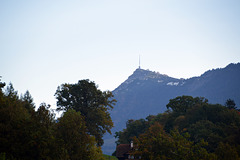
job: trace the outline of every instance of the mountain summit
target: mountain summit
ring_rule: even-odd
[[[127,80],[123,82],[120,86],[113,91],[115,94],[116,95],[120,92],[125,90],[125,89],[127,90],[131,88],[131,86],[138,87],[142,87],[144,86],[146,82],[153,83],[155,83],[159,85],[164,85],[162,84],[171,85],[178,85],[180,80],[181,82],[182,80],[181,78],[181,80],[169,77],[169,76],[148,70],[140,69],[136,69],[131,76],[129,76]]]

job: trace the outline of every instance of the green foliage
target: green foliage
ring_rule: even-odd
[[[139,119],[141,120],[128,120],[128,123],[127,121],[126,126],[127,128],[122,131],[116,132],[115,134],[115,138],[118,138],[117,144],[125,144],[130,143],[130,142],[134,136],[137,136],[144,132],[149,126],[145,120],[143,119]]]
[[[27,90],[25,94],[22,96],[21,95],[21,99],[25,104],[25,108],[27,108],[30,112],[30,110],[35,109],[35,105],[34,104],[33,99],[29,91]]]
[[[36,112],[32,112],[31,115],[30,120],[32,121],[30,125],[26,129],[29,133],[29,135],[31,138],[28,143],[29,148],[25,150],[29,152],[28,155],[34,157],[36,158],[34,159],[54,159],[55,149],[55,143],[54,132],[55,132],[54,128],[55,122],[54,118],[54,114],[50,112],[49,107],[50,109],[50,105],[46,105],[45,103],[42,103]]]
[[[182,135],[176,130],[172,130],[170,134],[166,133],[161,125],[157,123],[156,123],[150,127],[147,131],[147,132],[141,135],[137,138],[135,139],[136,145],[136,150],[132,153],[136,156],[140,156],[144,159],[154,160],[159,159],[171,159],[180,160],[184,159],[188,160],[193,159],[202,159],[202,160],[214,158],[214,154],[209,154],[204,147],[208,144],[202,140],[201,143],[194,144],[193,142],[189,140],[190,135],[186,133]]]
[[[101,148],[96,145],[96,141],[94,136],[89,135],[86,125],[85,119],[80,112],[70,109],[66,112],[56,122],[55,116],[50,109],[50,105],[42,103],[36,111],[33,101],[33,99],[28,91],[20,99],[12,84],[9,85],[5,91],[3,91],[4,84],[0,82],[0,154],[0,159],[5,159],[12,160],[16,159],[33,160],[31,159],[40,160],[44,159],[51,160],[72,160],[76,159],[89,160],[103,160]]]
[[[101,158],[101,152],[100,148],[95,145],[95,138],[87,134],[87,131],[84,119],[80,112],[76,112],[75,110],[68,110],[60,119],[59,117],[59,121],[57,124],[57,138],[60,142],[59,145],[63,147],[68,155],[64,155],[69,159],[74,160],[80,159],[85,160],[92,160],[99,159],[100,156]]]
[[[193,107],[197,104],[205,104],[209,101],[208,100],[202,97],[199,98],[199,97],[194,98],[190,96],[181,96],[177,97],[173,99],[171,99],[167,105],[168,110],[170,107],[172,110],[173,111],[180,114],[184,114],[187,110],[188,109],[192,108]]]
[[[129,141],[135,134],[135,141],[138,145],[138,151],[134,153],[141,155],[147,159],[170,159],[194,159],[194,155],[200,159],[222,159],[219,157],[234,159],[238,159],[240,154],[239,150],[240,148],[240,112],[232,108],[226,107],[219,104],[208,104],[206,99],[197,97],[195,98],[188,96],[181,96],[169,101],[167,108],[172,108],[164,113],[153,116],[154,115],[149,116],[144,120],[145,128],[137,130],[134,128],[141,128],[140,124],[134,127],[128,124],[125,130],[116,133],[116,137],[119,137],[117,143],[129,143]],[[134,122],[140,120],[131,120],[130,124]],[[225,149],[229,146],[229,150]],[[179,156],[174,157],[175,154]]]
[[[114,156],[104,155],[103,155],[104,160],[117,160],[119,159]]]
[[[0,153],[0,160],[6,160],[6,154],[4,153]]]
[[[81,112],[81,114],[85,119],[87,130],[91,135],[95,136],[99,146],[103,145],[103,138],[102,140],[103,135],[107,132],[111,133],[111,128],[113,127],[113,123],[110,116],[109,110],[112,109],[116,101],[115,99],[112,99],[113,95],[110,91],[103,92],[97,88],[94,82],[87,80],[81,80],[74,84],[63,84],[59,86],[55,94],[57,101],[57,106],[58,106],[57,110],[62,110],[67,111],[73,109],[78,112]]]
[[[216,154],[218,155],[218,160],[239,160],[240,158],[237,152],[237,149],[236,148],[232,146],[227,143],[225,144],[222,142],[220,142],[216,150]]]
[[[22,99],[19,99],[17,93],[13,87],[11,83],[4,94],[1,94],[0,111],[0,152],[6,153],[6,159],[54,159],[53,155],[54,151],[52,148],[54,139],[53,140],[53,135],[54,115],[50,112],[45,104],[43,104],[39,107],[37,111],[34,111],[34,108],[26,108],[26,106],[32,106],[32,104]]]
[[[15,91],[12,83],[9,83],[9,84],[6,89],[5,93],[5,97],[6,96],[11,100],[13,101],[18,99],[18,95],[17,91]]]

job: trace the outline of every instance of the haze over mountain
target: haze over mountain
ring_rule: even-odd
[[[180,96],[185,95],[204,97],[208,99],[210,103],[217,103],[224,104],[229,98],[234,100],[237,106],[240,106],[240,63],[235,64],[230,64],[224,68],[220,69],[214,69],[207,71],[198,77],[194,77],[187,79],[179,79],[155,72],[138,68],[134,71],[132,75],[118,87],[113,91],[114,97],[117,101],[117,104],[111,112],[112,119],[114,123],[115,127],[112,131],[113,135],[116,131],[122,130],[125,126],[127,120],[132,119],[138,119],[147,117],[149,115],[155,115],[159,113],[163,112],[167,109],[166,106],[170,99]],[[104,152],[110,154],[111,147],[108,147],[108,143],[112,142],[109,137],[107,137],[103,149]]]

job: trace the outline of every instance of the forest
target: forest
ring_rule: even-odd
[[[118,138],[116,144],[129,144],[132,140],[134,143],[134,148],[130,153],[136,157],[140,157],[145,160],[171,160],[169,159],[180,160],[184,159],[191,160],[207,160],[205,159],[214,160],[235,160],[240,159],[240,113],[235,104],[234,100],[230,99],[227,100],[225,106],[218,104],[210,104],[206,98],[200,97],[180,96],[170,100],[166,107],[168,109],[166,112],[155,115],[150,115],[144,119],[134,120],[128,120],[126,124],[126,128],[121,131],[115,133],[115,137]]]
[[[43,103],[37,108],[33,102],[33,99],[28,90],[25,94],[19,96],[11,83],[6,88],[4,83],[0,82],[0,159],[3,160],[59,160],[104,160],[106,156],[103,155],[101,148],[103,141],[102,137],[107,132],[111,133],[111,128],[114,126],[108,111],[113,108],[115,101],[111,92],[103,92],[98,89],[94,82],[87,80],[81,80],[74,84],[63,84],[57,88],[55,95],[57,102],[57,110],[63,111],[62,117],[56,118],[51,106]]]
[[[29,91],[20,96],[11,83],[7,87],[5,83],[0,82],[0,160],[30,160],[34,159],[59,160],[101,160],[113,158],[102,154],[101,146],[104,144],[103,137],[104,133],[111,133],[111,130],[114,125],[109,111],[113,109],[116,102],[113,95],[110,91],[103,91],[99,90],[94,82],[89,80],[80,80],[74,84],[64,83],[57,88],[55,95],[57,102],[57,111],[63,111],[61,117],[56,117],[50,105],[43,103],[38,107],[35,106],[33,99]],[[206,98],[200,97],[180,96],[169,100],[166,112],[155,115],[150,115],[144,119],[134,120],[128,120],[125,129],[114,134],[117,139],[117,144],[129,144],[132,140],[134,143],[134,148],[130,154],[135,157],[140,157],[145,160],[154,160],[185,159],[189,160],[196,159],[228,160],[235,159],[240,159],[240,113],[232,99],[227,99],[225,105],[215,104],[210,104]]]

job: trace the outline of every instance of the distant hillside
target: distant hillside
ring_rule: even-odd
[[[198,77],[194,77],[189,79],[179,79],[167,76],[160,73],[142,69],[136,69],[132,75],[118,87],[113,91],[114,97],[117,101],[117,104],[111,113],[112,118],[114,122],[115,126],[113,130],[113,134],[117,131],[122,130],[125,126],[127,119],[135,119],[144,118],[150,115],[154,115],[158,113],[164,112],[166,109],[166,105],[170,99],[183,95],[189,95],[194,97],[199,96],[204,97],[208,99],[210,103],[217,103],[224,104],[226,100],[230,98],[234,100],[237,106],[240,106],[240,63],[237,64],[230,64],[224,68],[220,69],[216,69],[210,70]],[[106,141],[105,143],[110,141],[108,136]],[[107,143],[103,148],[107,149]]]

